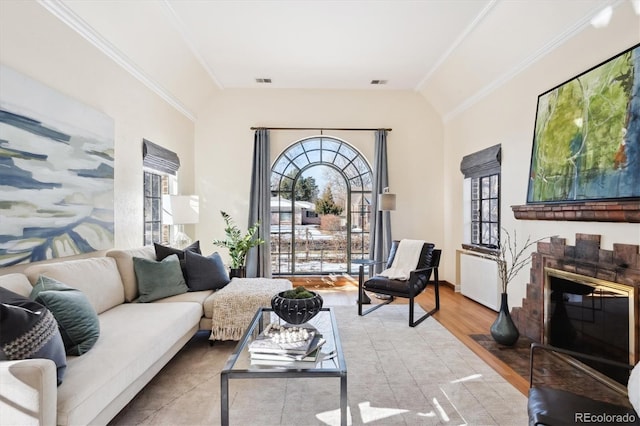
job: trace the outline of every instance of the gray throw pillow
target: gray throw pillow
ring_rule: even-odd
[[[62,337],[67,355],[82,355],[91,349],[97,341],[100,335],[100,323],[96,312],[85,295],[80,291],[52,278],[40,275],[31,293],[30,298],[43,305],[49,309],[57,320],[59,329]]]
[[[184,278],[187,279],[186,267],[185,258],[185,252],[191,252],[201,254],[200,244],[198,240],[183,249],[179,249],[154,243],[154,248],[156,256],[156,260],[161,261],[167,257],[173,254],[177,255],[180,261],[180,264]]]
[[[184,293],[189,290],[187,286],[181,269],[179,260],[177,254],[172,254],[160,261],[155,261],[143,258],[133,257],[134,268],[138,284],[138,291],[140,296],[138,301],[145,303],[175,295]]]
[[[187,285],[191,291],[213,290],[222,288],[230,282],[228,273],[219,254],[215,252],[209,256],[203,256],[193,252],[185,251],[185,257],[187,280]]]
[[[23,296],[0,287],[0,360],[13,360],[43,358],[50,359],[55,363],[57,370],[57,384],[61,385],[66,369],[66,360],[64,344],[56,321],[52,313],[43,306]]]

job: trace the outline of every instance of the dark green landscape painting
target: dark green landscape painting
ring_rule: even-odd
[[[555,88],[539,96],[536,116],[527,203],[559,202],[574,202],[594,200],[640,198],[640,44],[632,48]]]

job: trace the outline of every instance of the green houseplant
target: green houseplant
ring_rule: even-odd
[[[225,223],[225,231],[226,239],[213,240],[213,244],[218,246],[227,248],[230,256],[231,277],[244,277],[245,273],[244,269],[245,265],[246,256],[249,250],[254,247],[264,243],[264,241],[256,236],[260,223],[258,221],[248,228],[247,232],[243,235],[241,231],[229,214],[221,210],[221,214]]]

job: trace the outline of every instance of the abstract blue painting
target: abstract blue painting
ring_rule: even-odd
[[[0,267],[80,254],[114,247],[114,123],[112,118],[8,67],[0,65]]]

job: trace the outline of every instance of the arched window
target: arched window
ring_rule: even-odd
[[[353,147],[344,141],[333,137],[315,136],[298,141],[288,147],[275,161],[271,170],[271,254],[273,275],[289,275],[347,273],[358,269],[352,264],[352,260],[367,258],[369,250],[369,233],[370,203],[372,191],[372,175],[371,168],[363,156]]]

